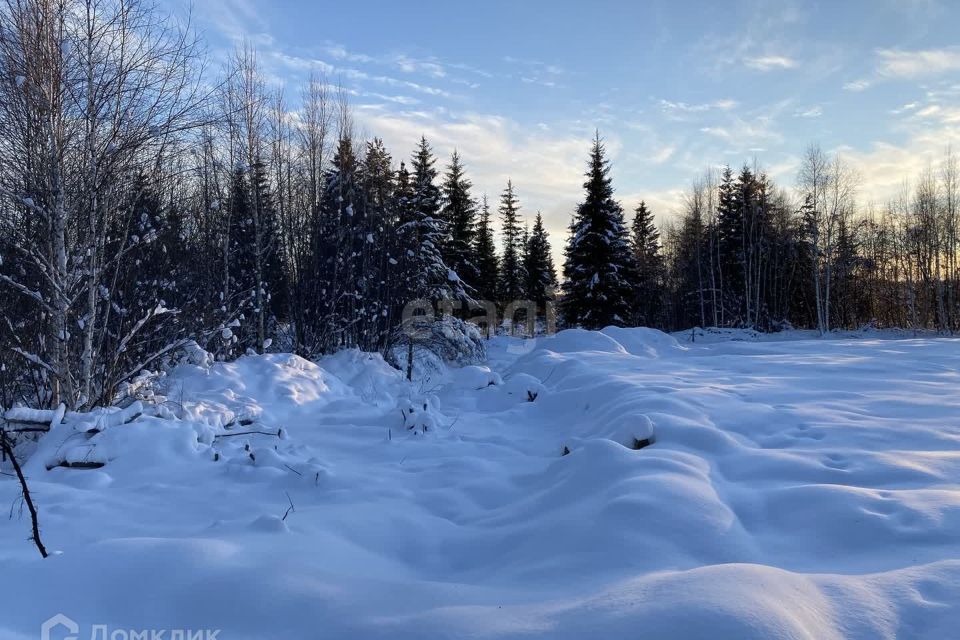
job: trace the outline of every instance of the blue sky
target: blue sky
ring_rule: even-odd
[[[426,134],[444,163],[454,146],[461,152],[477,190],[495,198],[511,176],[526,214],[542,209],[558,250],[563,231],[580,194],[585,160],[594,128],[599,129],[610,150],[617,195],[629,210],[643,197],[663,221],[679,208],[685,188],[711,165],[757,163],[787,187],[793,184],[800,154],[811,141],[844,155],[862,174],[861,199],[882,203],[926,166],[940,158],[949,144],[960,146],[960,1],[894,0],[815,2],[504,1],[332,2],[327,1],[207,0],[194,6],[194,19],[216,60],[245,38],[256,44],[270,81],[287,87],[288,98],[295,102],[299,84],[314,67],[347,88],[361,133],[383,137],[396,158],[407,158],[420,134]]]

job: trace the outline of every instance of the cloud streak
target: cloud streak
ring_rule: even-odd
[[[661,99],[659,105],[662,111],[670,115],[703,113],[716,110],[721,111],[729,111],[737,107],[738,103],[734,100],[730,99],[721,99],[709,102],[692,104],[684,102],[677,102]]]
[[[884,77],[893,78],[914,78],[935,75],[953,71],[960,71],[960,47],[948,47],[950,48],[919,50],[910,51],[899,49],[880,49],[876,51],[879,61],[878,73]]]
[[[872,86],[872,81],[865,79],[859,79],[847,82],[842,86],[843,90],[851,92],[861,92]]]
[[[764,56],[746,57],[743,61],[747,67],[758,71],[764,72],[776,70],[783,70],[792,69],[798,66],[797,61],[790,57],[779,55],[766,55]]]

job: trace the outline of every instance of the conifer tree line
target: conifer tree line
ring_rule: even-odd
[[[608,158],[598,133],[587,155],[583,199],[573,212],[559,274],[541,213],[525,210],[512,180],[497,194],[478,194],[468,176],[469,158],[439,159],[425,137],[396,157],[379,138],[358,136],[344,94],[316,73],[294,91],[270,87],[252,46],[239,47],[223,70],[209,70],[192,32],[142,0],[4,0],[0,8],[0,257],[0,407],[20,403],[83,409],[113,401],[136,386],[139,374],[185,357],[233,358],[248,352],[289,351],[309,357],[349,347],[391,355],[402,341],[403,311],[411,301],[447,302],[467,319],[490,300],[502,309],[515,300],[529,300],[540,317],[556,302],[562,326],[648,325],[669,330],[708,325],[773,329],[789,325],[827,330],[870,323],[955,330],[960,322],[958,264],[958,166],[952,155],[922,176],[914,190],[881,209],[857,208],[857,176],[839,159],[810,148],[794,185],[779,186],[755,167],[708,173],[691,187],[679,218],[660,229],[643,201],[624,205],[616,198]]]
[[[663,291],[660,326],[675,329],[694,326],[747,327],[765,331],[791,327],[828,331],[869,326],[935,330],[949,334],[960,328],[958,249],[960,186],[960,164],[950,148],[945,150],[941,160],[928,166],[910,187],[904,186],[897,197],[882,205],[862,204],[869,195],[859,193],[862,176],[840,156],[827,154],[814,144],[804,152],[794,185],[778,186],[763,170],[748,166],[708,171],[688,189],[681,214],[662,229]]]

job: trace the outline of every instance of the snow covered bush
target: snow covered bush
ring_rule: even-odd
[[[390,354],[392,364],[405,371],[407,379],[412,380],[415,368],[421,368],[424,372],[437,371],[444,365],[453,365],[464,366],[481,362],[485,359],[486,353],[483,339],[477,327],[472,324],[451,316],[434,319],[429,316],[415,316],[406,320],[395,335],[394,344],[396,345]]]
[[[414,396],[398,399],[398,406],[403,416],[403,428],[415,434],[425,434],[437,429],[440,415],[436,408],[437,400],[429,396]]]

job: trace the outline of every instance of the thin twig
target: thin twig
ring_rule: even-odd
[[[291,512],[295,512],[295,508],[291,498],[290,497],[288,492],[284,492],[289,502],[289,506],[281,520],[285,521],[288,516]]]
[[[236,432],[220,434],[217,434],[213,437],[218,438],[223,438],[236,436],[251,435],[266,435],[270,436],[279,437],[280,432],[253,431],[248,431],[244,432]]]
[[[48,554],[46,549],[42,542],[40,535],[38,517],[37,511],[30,494],[29,489],[21,468],[14,454],[13,448],[8,439],[5,432],[0,431],[0,446],[9,457],[21,486],[22,494],[25,503],[26,503],[31,516],[32,526],[32,539],[43,558],[47,558]]]

